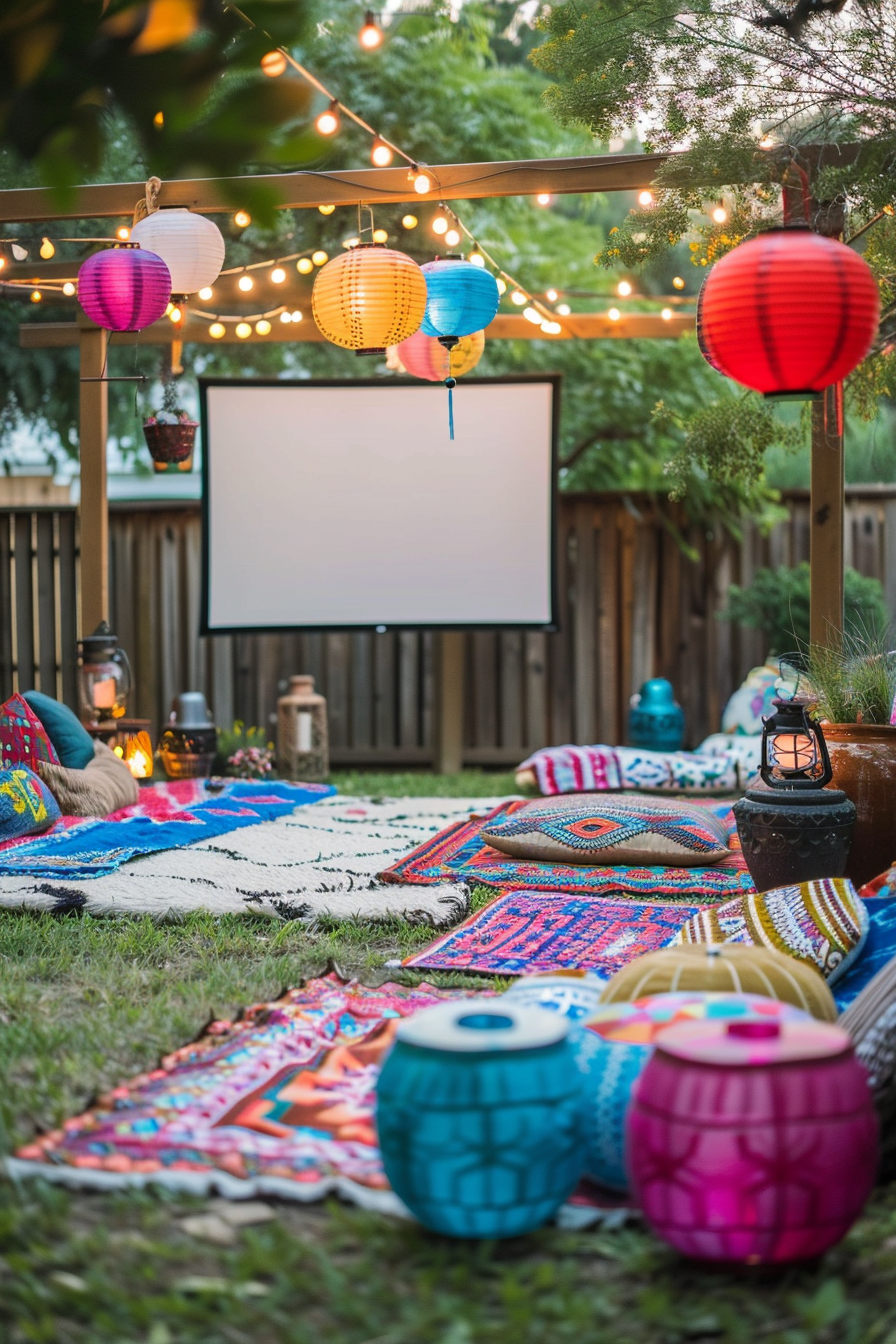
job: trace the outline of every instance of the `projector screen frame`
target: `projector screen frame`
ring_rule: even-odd
[[[555,372],[466,378],[455,388],[455,395],[463,396],[464,387],[481,385],[551,384],[551,400],[549,559],[549,581],[550,620],[545,623],[392,623],[388,624],[213,626],[209,623],[210,586],[209,475],[210,467],[207,392],[216,387],[370,388],[421,387],[421,380],[408,377],[379,377],[348,379],[311,379],[198,377],[198,384],[202,438],[201,515],[202,519],[200,636],[228,636],[296,633],[324,633],[406,631],[433,632],[522,631],[553,633],[559,629],[558,555],[559,427],[562,374]]]

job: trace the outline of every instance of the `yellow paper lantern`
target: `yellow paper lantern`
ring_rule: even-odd
[[[422,322],[427,298],[426,280],[419,266],[402,252],[375,244],[363,244],[349,250],[327,263],[317,274],[312,294],[312,309],[315,322],[326,339],[339,346],[361,353],[384,353],[388,346],[398,344],[416,331]]]
[[[422,331],[418,331],[395,348],[397,367],[414,377],[434,382],[444,381],[448,377],[460,378],[471,371],[478,363],[484,350],[485,332],[480,331],[460,337],[449,353],[437,338],[425,335]]]

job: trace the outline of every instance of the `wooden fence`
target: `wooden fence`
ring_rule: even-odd
[[[509,766],[544,743],[623,741],[627,699],[649,675],[669,676],[686,711],[690,745],[714,729],[727,696],[765,652],[761,635],[716,619],[731,583],[746,583],[760,565],[794,564],[808,558],[809,504],[805,492],[788,495],[790,518],[764,539],[751,527],[738,543],[721,528],[690,527],[681,508],[645,494],[561,495],[559,535],[560,628],[556,633],[478,632],[466,635],[464,760],[469,765]],[[333,761],[343,766],[429,765],[433,758],[436,635],[414,632],[303,634],[199,638],[200,518],[196,505],[114,505],[111,514],[111,621],[134,666],[136,691],[131,711],[159,728],[177,690],[204,689],[218,722],[269,723],[281,684],[292,672],[311,672],[328,700]],[[74,646],[76,625],[76,518],[72,508],[0,510],[0,694],[35,685],[76,705]],[[847,490],[846,562],[883,581],[890,610],[896,614],[896,488],[870,486]],[[698,555],[696,561],[685,558],[677,539],[679,531]]]

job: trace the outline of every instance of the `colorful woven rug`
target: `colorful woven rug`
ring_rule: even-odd
[[[878,897],[866,896],[864,901],[869,917],[868,933],[860,954],[841,979],[830,987],[838,1007],[842,1013],[877,973],[896,956],[896,896],[883,895]]]
[[[494,975],[521,975],[565,969],[588,970],[609,977],[638,956],[661,949],[675,939],[683,923],[701,909],[701,905],[615,900],[604,897],[571,896],[558,892],[515,891],[504,894],[403,963],[417,968],[483,972]]]
[[[443,999],[463,997],[472,992],[439,990],[425,983],[413,989],[390,984],[374,990],[330,974],[286,993],[281,999],[252,1006],[239,1021],[214,1021],[199,1040],[163,1059],[159,1068],[138,1076],[104,1094],[90,1110],[23,1148],[5,1165],[13,1177],[38,1176],[76,1187],[111,1188],[155,1183],[196,1194],[218,1193],[236,1199],[261,1193],[308,1202],[336,1192],[361,1205],[395,1213],[407,1212],[388,1186],[379,1156],[374,1125],[375,1086],[381,1060],[392,1041],[397,1020]],[[583,1190],[574,1199],[570,1216],[579,1223],[595,1220],[602,1208],[618,1208],[618,1200],[602,1202]]]
[[[510,815],[526,804],[517,801],[503,804],[491,813],[454,824],[380,874],[384,881],[426,884],[451,880],[485,885],[499,890],[520,889],[582,895],[611,895],[689,901],[704,904],[726,900],[755,890],[742,856],[730,804],[718,802],[710,809],[726,819],[731,857],[711,867],[597,867],[512,859],[484,843],[480,833],[486,821]]]
[[[296,807],[335,794],[332,785],[230,780],[211,791],[205,781],[184,781],[186,788],[168,785],[144,786],[137,804],[102,819],[86,819],[81,825],[58,825],[51,831],[4,848],[0,854],[0,877],[18,875],[77,878],[88,878],[108,874],[133,857],[186,846],[248,826],[290,814]]]

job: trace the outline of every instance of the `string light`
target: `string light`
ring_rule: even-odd
[[[768,150],[774,147],[776,143],[775,138],[769,134],[765,134],[759,141],[759,146],[761,149]]]
[[[209,334],[212,339],[221,339],[226,333],[226,327],[220,322],[216,321],[209,326]]]
[[[251,217],[245,210],[238,210],[233,217],[233,221],[236,226],[240,228],[247,228],[251,222]]]
[[[181,308],[177,306],[172,306],[171,310],[168,314],[170,321],[174,324],[179,324],[183,319],[183,313]]]
[[[532,306],[524,307],[523,316],[532,323],[540,326],[543,320],[542,315]]]
[[[621,316],[620,309],[613,307],[608,310],[608,317],[611,322],[615,322],[619,320]]]
[[[569,316],[571,312],[570,304],[562,303],[557,305],[556,309],[556,313],[561,316]]]
[[[6,266],[6,258],[0,255],[0,271]]]
[[[638,200],[639,205],[644,208],[648,207],[654,203],[654,197],[652,192],[648,190],[644,190],[639,193]]]
[[[317,117],[315,124],[318,133],[325,136],[334,135],[339,129],[340,125],[339,106],[337,100],[333,99],[328,108]]]
[[[213,297],[213,290],[210,286],[205,286],[198,291],[198,298],[203,301],[210,301]]]
[[[661,311],[661,316],[662,320],[666,321],[670,321],[673,315],[672,308],[664,307]]]
[[[412,214],[406,214],[401,221],[403,227],[408,230],[412,230],[418,226],[418,218]]]
[[[545,334],[554,335],[560,334],[562,330],[561,323],[551,320],[544,320],[541,325],[541,329]]]
[[[239,339],[247,339],[252,333],[252,328],[250,324],[246,322],[239,322],[235,328],[235,333]]]
[[[486,264],[485,259],[480,251],[476,247],[470,253],[467,258],[470,263],[480,268],[484,268]]]
[[[417,169],[412,169],[409,174],[409,179],[413,182],[415,193],[422,195],[427,194],[432,188],[432,181],[428,174]]]
[[[174,303],[169,302],[166,308],[164,316],[170,316],[174,308]]]
[[[255,330],[257,334],[263,336],[268,335],[271,331],[271,323],[266,319],[261,319],[256,323]]]
[[[388,232],[384,229],[375,229],[372,236],[374,242],[382,244],[386,243],[388,240]]]
[[[129,227],[125,226],[120,226],[116,232],[116,237],[123,242],[129,240],[131,231]]]
[[[382,44],[384,35],[381,28],[377,25],[373,11],[366,10],[364,24],[358,34],[359,45],[366,50],[374,50]]]
[[[321,249],[313,251],[311,259],[313,264],[319,267],[325,264],[328,259],[328,253]]]
[[[324,216],[328,216],[333,213],[336,208],[334,204],[322,204],[317,207],[319,212]]]
[[[441,213],[435,216],[432,221],[431,226],[433,232],[438,235],[442,235],[446,234],[449,228],[449,222],[445,215]]]
[[[41,258],[48,260],[54,256],[56,251],[55,246],[49,238],[44,237],[41,244],[40,251]]]
[[[288,324],[292,322],[292,317],[291,312],[283,310],[280,315],[280,321],[284,324]]]
[[[450,229],[445,235],[445,242],[450,247],[454,247],[458,246],[461,240],[460,232],[456,229]]]
[[[292,310],[291,315],[291,321],[294,323],[300,323],[303,318],[303,313],[299,310]]]
[[[282,284],[286,279],[286,272],[282,267],[278,266],[273,269],[270,276],[271,281],[276,284]]]
[[[314,268],[314,263],[309,257],[301,257],[296,263],[296,269],[301,274],[309,274]]]
[[[627,297],[631,295],[632,291],[632,284],[624,279],[617,284],[617,292],[620,297]]]
[[[158,111],[153,118],[153,125],[160,130],[164,125],[164,115],[162,111]]]
[[[678,290],[682,290],[685,286],[685,280],[679,276],[675,276],[672,281],[673,287]]]
[[[518,306],[522,306],[528,302],[527,297],[523,292],[518,289],[514,289],[510,296],[513,303]]]
[[[392,162],[393,156],[393,152],[390,146],[384,142],[381,138],[377,137],[374,141],[371,151],[371,160],[375,167],[387,167]]]
[[[348,249],[352,249],[360,245],[360,238],[356,236],[352,236],[345,239],[342,244],[343,248]]]
[[[261,59],[260,63],[262,71],[265,75],[271,78],[275,78],[283,74],[287,68],[287,59],[284,53],[278,50],[272,50],[264,55]]]
[[[550,205],[552,200],[551,193],[543,192],[536,195],[536,201],[539,206],[545,207]]]
[[[546,291],[546,297],[549,302],[556,302],[559,296],[558,291],[552,288]]]
[[[32,303],[38,303],[42,301],[42,294],[40,290],[36,289],[32,291],[30,297]]]
[[[499,275],[496,279],[497,287],[501,296],[506,292],[507,286],[505,280]]]
[[[70,281],[66,281],[63,286],[63,294],[68,297],[72,297],[76,292],[76,287],[74,283]]]
[[[238,281],[238,286],[240,290],[246,292],[251,291],[254,287],[254,282],[251,276],[243,274]]]
[[[728,218],[728,214],[724,207],[720,205],[713,209],[711,216],[714,222],[721,225],[725,223]]]

